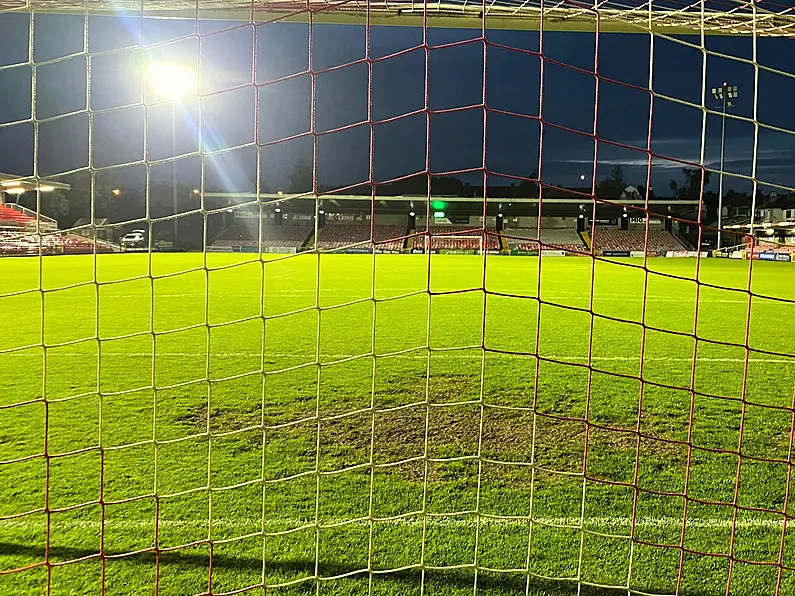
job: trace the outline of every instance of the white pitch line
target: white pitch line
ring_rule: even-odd
[[[434,351],[431,358],[474,360],[480,360],[483,354],[464,354],[456,352],[444,352]],[[781,364],[795,365],[795,355],[788,358],[749,358],[748,363]],[[302,358],[310,362],[314,362],[314,354],[278,353],[265,350],[265,358]],[[644,362],[693,363],[693,357],[656,357],[644,356]],[[101,357],[128,357],[149,358],[153,356],[152,352],[110,352],[102,350]],[[212,352],[211,357],[230,358],[260,357],[263,353],[258,352]],[[154,353],[156,357],[192,358],[206,356],[206,352],[158,352]],[[591,361],[640,362],[640,356],[603,356],[593,355]],[[569,361],[587,362],[588,357],[584,355],[547,355],[541,354],[541,358],[564,362]],[[747,360],[743,358],[696,357],[696,362],[717,363],[743,363]],[[427,359],[427,353],[402,353],[389,356],[376,356],[380,359]],[[337,359],[344,359],[356,357],[367,358],[370,354],[345,354],[321,353],[320,358]],[[493,357],[509,359],[514,358],[534,358],[535,354],[508,354],[496,352],[488,352],[488,357]],[[56,352],[58,357],[84,357],[97,358],[94,352],[61,352]],[[18,351],[5,354],[7,356],[41,358],[41,353],[37,352]],[[419,352],[424,348],[417,348]]]
[[[526,527],[532,522],[549,526],[557,526],[593,528],[630,528],[633,524],[630,517],[595,517],[582,519],[575,517],[564,517],[527,519],[482,517],[478,520],[473,514],[455,515],[448,517],[433,516],[426,518],[419,514],[412,517],[372,521],[377,525],[400,527],[421,527],[425,524],[442,527],[473,527],[478,525]],[[715,518],[693,518],[687,520],[686,527],[711,529],[730,528],[783,528],[783,513],[782,519],[766,518],[747,518],[738,520]],[[681,517],[638,517],[633,526],[644,528],[682,528],[683,521]],[[115,529],[149,529],[154,527],[154,518],[140,519],[105,519],[105,527]],[[261,527],[263,521],[258,518],[221,518],[212,521],[213,528],[244,528]],[[265,520],[266,531],[277,531],[273,527],[289,527],[314,526],[314,520],[305,519],[271,518]],[[100,520],[70,520],[53,522],[58,529],[100,529]],[[44,527],[45,520],[35,521],[23,519],[0,521],[0,529],[31,529]],[[157,526],[168,528],[184,528],[207,527],[208,519],[190,520],[160,520]],[[320,526],[337,526],[342,525],[369,526],[369,519],[354,519],[334,518],[320,520]]]
[[[636,301],[642,303],[644,302],[643,294],[617,294],[601,295],[597,292],[594,299],[596,303],[603,301],[620,302]],[[381,300],[405,293],[425,292],[425,288],[378,288],[377,299]],[[568,293],[549,295],[542,291],[541,299],[545,301],[562,301],[579,298],[584,301],[589,301],[590,293]],[[265,291],[265,297],[298,297],[317,294],[314,288],[304,290],[276,291]],[[645,302],[683,303],[695,304],[695,296],[689,297],[676,297],[647,295]],[[369,297],[369,292],[364,290],[360,293],[345,293],[333,288],[320,288],[320,294],[329,293],[336,297],[343,298],[358,298]],[[203,298],[208,294],[203,292],[169,293],[155,292],[155,299],[162,298]],[[748,301],[746,297],[739,299],[715,299],[702,297],[700,304],[741,304],[746,305]],[[145,292],[136,294],[110,294],[104,297],[100,295],[100,301],[115,298],[123,299],[142,298],[150,299],[150,294]],[[222,293],[210,292],[210,297],[231,297],[260,296],[260,292],[244,292]],[[500,296],[496,297],[536,300],[538,296],[534,295]],[[434,289],[434,292],[443,292],[447,290]],[[481,291],[479,288],[469,290],[473,292]]]

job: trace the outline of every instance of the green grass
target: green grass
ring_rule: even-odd
[[[639,259],[596,263],[586,258],[544,259],[540,272],[536,258],[488,257],[483,257],[433,256],[423,256],[307,255],[263,262],[227,255],[186,255],[121,255],[0,260],[0,570],[29,569],[0,575],[0,594],[154,594],[257,593],[302,594],[552,594],[674,594],[681,574],[681,595],[742,594],[795,593],[795,572],[761,564],[779,562],[784,514],[791,500],[787,487],[795,363],[795,302],[795,266],[754,262],[748,312],[749,261],[703,260],[700,271],[697,293],[695,260],[649,259],[646,274]],[[783,564],[795,568],[795,538],[789,529],[784,537]],[[683,552],[680,546],[689,483]]]

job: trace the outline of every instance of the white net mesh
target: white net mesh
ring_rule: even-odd
[[[794,124],[786,99],[795,77],[789,58],[794,20],[791,6],[733,3],[315,2],[192,0],[0,0],[0,190],[0,591],[4,594],[197,594],[278,593],[421,594],[786,594],[795,591],[795,563],[788,529],[793,436],[792,273],[784,263],[755,263],[754,256],[790,262],[795,206],[787,200]],[[722,245],[746,260],[706,260],[706,249]],[[685,262],[655,261],[657,255],[695,257]]]

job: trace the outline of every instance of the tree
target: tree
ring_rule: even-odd
[[[699,168],[683,168],[682,171],[685,177],[685,186],[680,189],[680,198],[694,200],[699,198],[701,194],[702,184],[702,174],[703,176],[703,187],[708,186],[710,181],[710,172]]]
[[[526,177],[536,181],[522,180],[517,187],[518,196],[537,197],[538,195],[539,183],[537,182],[538,178],[538,172],[534,171]]]
[[[597,185],[597,195],[601,198],[619,198],[627,185],[624,177],[623,168],[619,165],[617,165],[612,168],[610,175],[606,178],[602,179]]]
[[[40,208],[43,215],[56,219],[60,229],[72,227],[79,218],[91,219],[92,203],[91,173],[87,169],[63,177],[61,181],[69,185],[69,190],[57,190],[41,193]],[[103,172],[98,172],[95,177],[95,183],[93,191],[94,199],[93,211],[96,219],[111,218],[114,210],[112,190],[114,186],[108,174]],[[19,204],[33,210],[37,210],[37,199],[35,193],[26,193],[19,196]]]
[[[37,198],[35,192],[29,192],[19,196],[18,203],[22,206],[35,211],[39,208],[42,215],[52,218],[58,221],[60,227],[64,227],[64,222],[68,220],[67,216],[70,210],[67,193],[61,190],[57,190],[50,192],[41,192],[40,205],[37,205]]]
[[[313,171],[312,167],[302,160],[295,164],[292,171],[289,176],[289,183],[288,192],[296,194],[310,192],[313,190]]]
[[[93,193],[91,172],[87,170],[82,170],[64,178],[64,182],[70,185],[70,189],[64,192],[69,205],[69,221],[65,222],[69,227],[81,218],[92,219],[92,209],[94,219],[112,218],[114,209],[113,200],[113,193],[114,185],[107,172],[97,172],[94,179]],[[93,207],[92,204],[92,193],[93,195]]]

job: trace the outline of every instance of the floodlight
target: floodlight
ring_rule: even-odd
[[[281,209],[277,207],[277,208],[274,209],[275,213],[281,213]]]
[[[11,194],[20,195],[25,193],[25,189],[21,187],[16,187],[6,190],[6,193]]]
[[[324,215],[325,213],[326,212],[322,209],[320,209],[319,212],[320,215]]]
[[[7,181],[0,183],[0,187],[1,186],[8,188],[13,187],[17,187],[21,185],[21,182],[17,181]]]
[[[197,81],[195,73],[189,69],[177,64],[172,64],[164,63],[162,64],[154,64],[149,67],[148,73],[151,86],[155,92],[165,99],[175,101],[197,92]]]
[[[716,99],[722,101],[721,112],[722,123],[721,130],[720,162],[718,197],[718,205],[717,226],[718,230],[723,229],[722,221],[723,180],[725,156],[726,115],[728,108],[734,107],[732,100],[738,98],[738,89],[737,85],[730,85],[724,81],[721,87],[712,89],[713,95]],[[719,231],[717,235],[717,248],[721,250],[722,244],[722,237]]]
[[[199,189],[193,189],[192,192],[192,194],[197,195],[197,196],[201,194]]]
[[[413,211],[412,210],[409,214],[410,217],[414,217],[415,216],[415,212]]]
[[[120,188],[116,188],[112,190],[112,194],[117,197],[121,195],[122,193]]]
[[[55,190],[54,186],[48,185],[42,185],[37,188],[41,192],[51,192]]]

